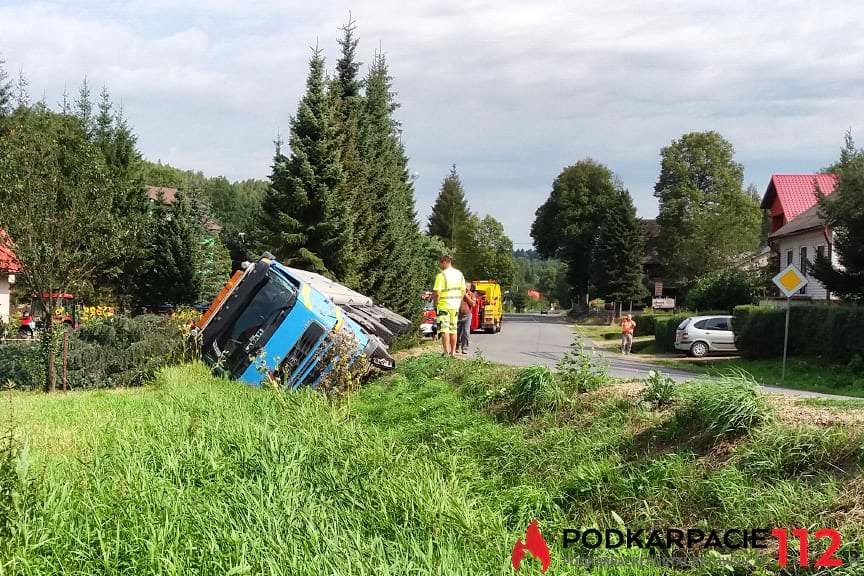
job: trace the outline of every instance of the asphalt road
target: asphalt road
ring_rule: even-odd
[[[541,364],[553,368],[570,347],[577,335],[573,333],[572,324],[567,317],[554,315],[510,314],[505,316],[500,334],[488,334],[480,333],[471,335],[471,353],[479,351],[484,357],[492,361],[515,365]],[[679,383],[700,377],[695,373],[657,365],[604,350],[593,348],[608,365],[610,374],[616,377],[639,379],[646,377],[649,370],[658,369]],[[837,396],[770,386],[762,386],[765,392],[805,397],[846,398]],[[587,339],[582,341],[586,347],[591,347],[591,342]]]

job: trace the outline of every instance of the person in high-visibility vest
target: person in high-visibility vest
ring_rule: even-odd
[[[631,314],[627,314],[620,323],[622,336],[621,339],[621,348],[622,354],[626,355],[630,354],[635,330],[636,326],[636,322],[632,318]]]
[[[439,327],[444,355],[454,356],[457,348],[457,335],[458,313],[465,292],[466,286],[463,274],[452,266],[452,258],[448,255],[444,255],[439,258],[439,265],[440,271],[437,275],[433,289],[433,298],[436,305]]]

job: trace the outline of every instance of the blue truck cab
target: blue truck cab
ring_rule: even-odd
[[[390,369],[396,366],[384,343],[376,336],[366,331],[329,298],[287,267],[266,254],[255,262],[246,264],[245,270],[237,271],[216,298],[198,324],[204,361],[217,372],[253,385],[260,385],[264,372],[278,376],[287,387],[294,389],[303,385],[314,386],[329,367],[323,359],[328,357],[326,352],[338,335],[351,345],[348,352],[354,359],[363,353],[374,367]]]

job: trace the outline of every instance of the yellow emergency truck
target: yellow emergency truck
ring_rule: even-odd
[[[480,311],[478,328],[490,333],[495,333],[500,332],[503,319],[503,294],[500,284],[494,280],[481,280],[472,282],[474,290],[481,293],[483,297],[483,304]]]

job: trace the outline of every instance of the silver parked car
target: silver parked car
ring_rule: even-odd
[[[732,324],[733,316],[694,316],[686,319],[677,327],[675,337],[675,346],[677,350],[686,352],[695,357],[703,357],[712,352],[737,352]]]

